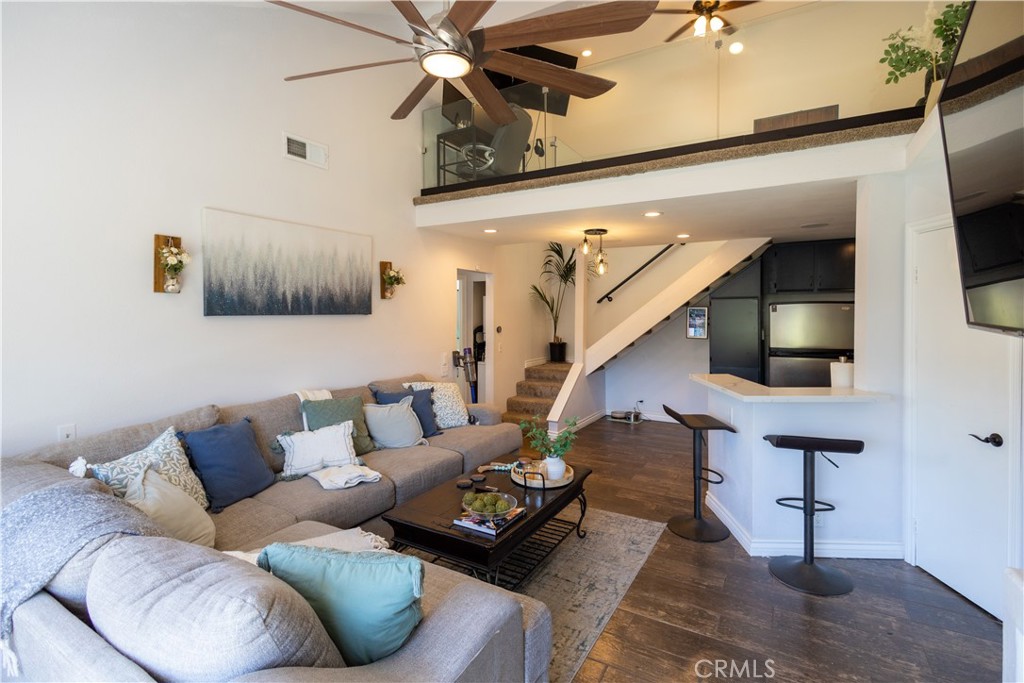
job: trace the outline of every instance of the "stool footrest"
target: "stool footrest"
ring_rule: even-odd
[[[783,497],[776,499],[775,503],[781,506],[799,510],[804,510],[804,499],[801,497]],[[823,512],[834,511],[837,506],[820,500],[814,500],[814,512]]]
[[[718,478],[716,481],[707,477],[700,477],[700,479],[710,484],[720,484],[724,482],[724,476],[719,472],[710,468],[702,468],[701,471],[717,476]]]

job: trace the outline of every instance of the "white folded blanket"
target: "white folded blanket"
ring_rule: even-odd
[[[373,551],[388,550],[388,542],[383,538],[370,532],[357,528],[343,530],[322,536],[294,542],[296,544],[317,547],[328,548],[350,552]],[[250,551],[223,551],[227,554],[255,565],[262,548]]]
[[[348,465],[328,467],[306,475],[317,480],[324,489],[340,489],[352,487],[362,482],[376,482],[380,480],[381,474],[363,465],[348,464]]]

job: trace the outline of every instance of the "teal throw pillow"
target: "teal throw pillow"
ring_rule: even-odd
[[[347,552],[333,549],[281,543],[274,543],[263,549],[258,558],[258,565],[290,585],[308,601],[349,666],[364,665],[388,656],[404,644],[422,619],[423,565],[418,558],[385,551]]]
[[[336,425],[351,420],[353,424],[352,440],[356,455],[362,455],[376,449],[370,436],[363,413],[363,402],[361,397],[355,396],[346,398],[320,400],[314,401],[306,400],[302,401],[301,409],[305,417],[308,430],[314,431],[326,426]]]

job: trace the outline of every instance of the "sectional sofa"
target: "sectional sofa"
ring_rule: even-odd
[[[429,445],[376,450],[362,456],[367,466],[381,473],[381,480],[339,490],[325,490],[310,477],[276,483],[215,513],[208,513],[216,529],[215,550],[171,539],[110,534],[87,544],[44,589],[16,608],[11,644],[22,669],[20,680],[148,680],[174,678],[148,662],[173,650],[187,665],[190,678],[266,681],[508,680],[545,681],[551,653],[551,615],[544,604],[427,563],[423,569],[422,620],[400,650],[371,664],[347,668],[334,652],[284,652],[279,633],[307,633],[305,650],[321,637],[315,614],[296,607],[288,616],[278,615],[281,605],[292,604],[297,596],[288,585],[260,569],[218,551],[254,551],[275,542],[295,543],[356,527],[388,535],[379,515],[440,483],[520,448],[522,435],[516,426],[501,423],[499,413],[486,405],[470,405],[476,424],[450,429],[429,438]],[[209,405],[145,424],[136,425],[2,459],[2,502],[5,509],[23,496],[54,486],[99,485],[93,480],[75,480],[66,470],[79,456],[91,463],[108,462],[142,449],[170,426],[186,432],[249,418],[265,461],[276,473],[282,470],[283,458],[271,448],[277,434],[304,429],[299,400],[294,394],[225,408]],[[272,654],[241,626],[233,641],[230,609],[218,611],[218,587],[233,584],[265,598],[268,610],[259,625],[278,631],[258,635],[273,642]],[[112,643],[93,628],[89,613],[121,596],[150,614],[131,613],[131,633]],[[403,383],[428,379],[415,375],[330,392],[334,398],[358,396],[366,403],[375,403],[375,391],[399,389]],[[185,613],[199,603],[206,606],[184,627],[159,611],[177,603]],[[176,576],[209,576],[199,587]],[[241,670],[224,664],[230,657],[243,662]],[[136,588],[153,581],[153,590]],[[245,653],[250,645],[260,652]]]

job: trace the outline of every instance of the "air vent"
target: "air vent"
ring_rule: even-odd
[[[283,133],[284,155],[289,158],[307,163],[324,169],[328,169],[329,149],[327,145],[286,133]]]

